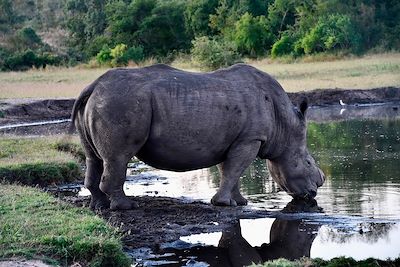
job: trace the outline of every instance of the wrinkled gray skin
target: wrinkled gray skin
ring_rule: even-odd
[[[128,200],[123,191],[128,161],[134,156],[156,168],[177,171],[186,171],[208,167],[219,164],[222,176],[219,190],[211,200],[214,205],[234,206],[248,204],[239,191],[239,177],[257,156],[264,159],[269,159],[268,164],[271,175],[282,188],[294,197],[314,197],[318,187],[322,185],[324,176],[307,150],[305,112],[308,105],[304,101],[300,106],[300,110],[294,107],[278,82],[267,74],[247,65],[240,64],[210,73],[192,73],[179,70],[161,64],[148,67],[135,69],[114,69],[107,72],[86,88],[75,102],[72,119],[79,133],[86,155],[86,168],[85,185],[92,193],[91,208],[131,209],[137,205]]]

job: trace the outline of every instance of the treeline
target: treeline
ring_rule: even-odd
[[[62,17],[52,18],[54,23],[69,33],[65,43],[65,51],[61,61],[84,62],[95,59],[100,64],[106,64],[114,66],[125,65],[131,62],[139,62],[147,58],[154,58],[159,61],[170,61],[182,53],[189,54],[202,65],[211,69],[232,64],[244,57],[256,58],[269,56],[274,57],[288,56],[293,57],[318,53],[351,53],[360,54],[372,49],[383,51],[400,49],[400,0],[353,0],[347,1],[329,0],[145,0],[64,0],[55,2],[62,6]],[[20,1],[0,0],[0,31],[4,31],[4,22],[10,25],[17,24],[18,14],[11,15],[15,10],[15,4]],[[46,18],[42,17],[30,28],[19,29],[13,38],[18,38],[27,30],[32,37],[35,30],[41,30],[46,25]],[[17,49],[1,46],[0,55],[14,53]],[[3,57],[1,69],[10,69],[14,68]],[[28,45],[16,52],[36,51],[37,48]],[[27,42],[40,47],[40,41],[35,37]],[[39,0],[31,0],[33,6],[44,2]]]

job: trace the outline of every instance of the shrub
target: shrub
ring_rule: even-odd
[[[107,46],[109,45],[104,45],[102,49],[100,51],[96,56],[96,60],[97,60],[99,64],[108,64],[112,59],[111,53],[111,49]]]
[[[31,27],[25,27],[17,32],[17,35],[21,41],[22,41],[29,47],[33,45],[34,44],[42,44],[42,40],[41,39]]]
[[[205,36],[196,38],[192,43],[193,45],[191,52],[193,59],[197,62],[204,68],[212,70],[217,69],[221,67],[226,67],[238,62],[240,58],[237,52],[236,48],[234,44],[225,40],[210,38]]]
[[[100,35],[91,40],[88,46],[85,50],[89,58],[94,57],[106,46],[109,46],[111,42],[108,36]]]
[[[138,63],[144,60],[144,50],[142,46],[134,46],[129,48],[125,51],[125,52],[122,57],[122,61],[127,64],[130,61],[132,61],[137,64]]]
[[[8,56],[4,61],[2,68],[4,70],[26,70],[33,67],[40,68],[44,68],[48,65],[59,65],[62,60],[60,56],[54,55],[50,53],[37,54],[31,50],[27,50],[21,53],[9,54]]]
[[[289,54],[293,52],[293,45],[294,47],[293,39],[289,36],[287,35],[283,35],[277,42],[276,41],[272,47],[271,53],[272,57],[276,57],[285,55]]]
[[[110,54],[112,58],[111,62],[112,66],[117,66],[124,65],[123,59],[123,55],[124,55],[127,49],[127,45],[123,44],[117,44],[112,50],[111,48]]]
[[[129,61],[134,61],[132,62],[138,63],[144,60],[144,50],[142,46],[133,46],[128,48],[128,46],[124,44],[117,44],[112,50],[108,46],[104,46],[102,50],[97,54],[96,59],[100,64],[108,64],[114,67],[120,66],[124,66],[128,65]]]
[[[355,27],[349,17],[350,16],[339,14],[333,14],[326,17],[320,18],[316,25],[302,38],[301,43],[305,53],[308,54],[315,52],[326,51],[337,49],[350,49],[354,52],[360,51],[361,43],[361,35],[356,31]]]
[[[265,16],[254,17],[247,12],[236,22],[235,29],[233,36],[234,36],[234,41],[237,46],[239,51],[244,54],[254,57],[259,56],[265,53],[270,47],[272,43],[272,35],[269,30]]]

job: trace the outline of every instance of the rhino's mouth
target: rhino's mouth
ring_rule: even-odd
[[[313,201],[317,194],[317,192],[315,191],[311,191],[303,194],[297,195],[292,195],[292,196],[295,200],[308,201]]]

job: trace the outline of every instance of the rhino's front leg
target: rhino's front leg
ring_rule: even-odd
[[[126,178],[127,162],[124,160],[112,159],[114,160],[104,160],[104,170],[100,185],[100,189],[110,198],[110,209],[115,210],[125,209],[129,209],[137,207],[137,203],[132,201],[127,198],[123,190],[123,186]]]
[[[247,203],[246,199],[240,194],[239,187],[239,179],[244,171],[251,163],[256,157],[258,153],[261,143],[260,141],[254,141],[250,142],[242,142],[232,145],[227,155],[227,159],[219,166],[221,175],[220,187],[216,194],[212,198],[211,202],[213,205],[224,206],[229,206],[246,205]]]

